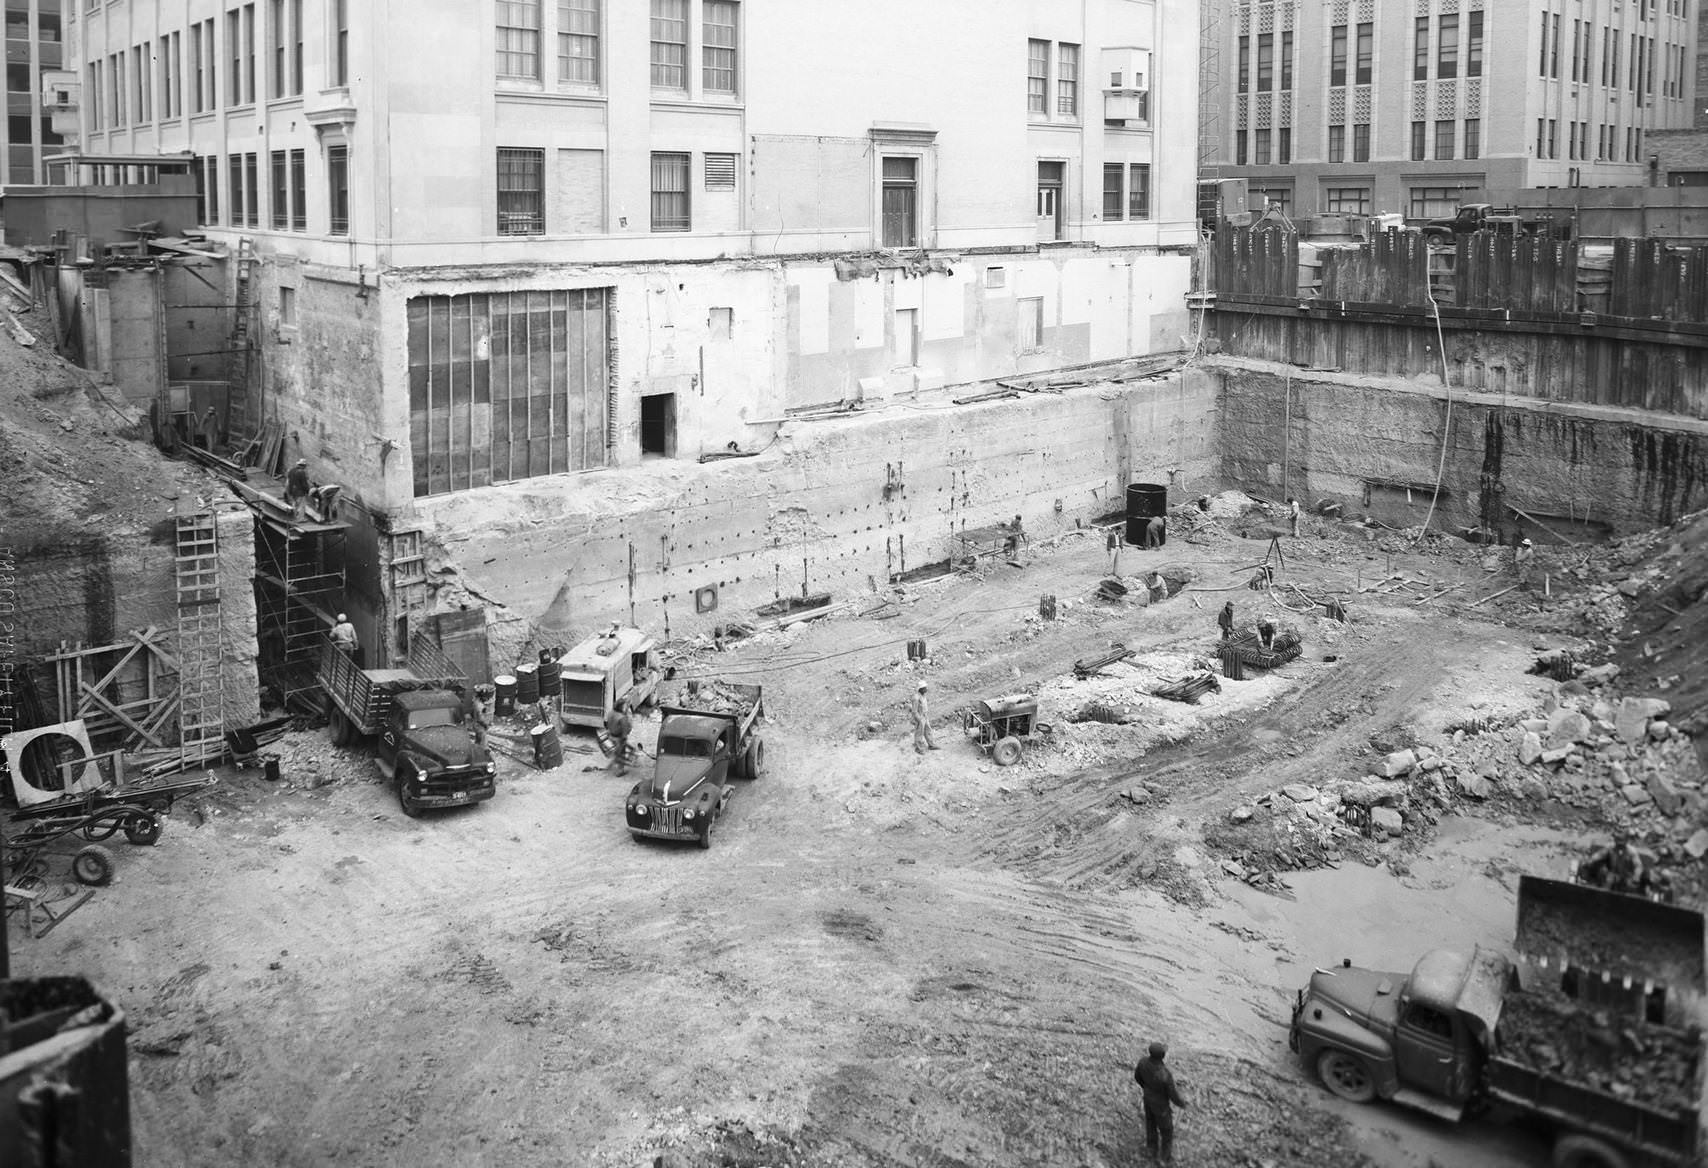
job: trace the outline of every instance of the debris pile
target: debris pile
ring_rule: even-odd
[[[1607,1011],[1590,1009],[1565,997],[1520,992],[1506,997],[1499,1032],[1503,1056],[1529,1069],[1587,1084],[1611,1095],[1666,1111],[1693,1110],[1697,1104],[1697,1042],[1691,1033],[1626,1018],[1614,1019]]]
[[[751,687],[742,687],[719,680],[702,680],[688,685],[669,702],[677,708],[718,714],[744,716],[753,706],[756,697]]]

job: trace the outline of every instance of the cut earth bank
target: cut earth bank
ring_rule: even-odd
[[[1629,741],[1596,725],[1594,701],[1619,699],[1617,678],[1593,690],[1527,674],[1541,648],[1582,647],[1542,628],[1579,627],[1602,582],[1565,573],[1548,605],[1513,583],[1468,545],[1308,523],[1272,593],[1244,588],[1268,531],[1233,513],[1149,554],[1125,552],[1124,570],[1170,567],[1193,583],[1159,605],[1092,600],[1108,560],[1095,534],[1036,548],[1029,563],[907,588],[883,612],[763,633],[720,653],[692,641],[676,647],[678,672],[765,683],[769,773],[738,791],[711,851],[635,844],[622,826],[627,780],[608,775],[590,740],[571,739],[564,765],[544,774],[506,756],[498,799],[472,811],[405,820],[364,759],[304,730],[284,739],[285,782],[236,773],[173,819],[158,847],[120,849],[118,881],[44,940],[17,942],[20,976],[83,971],[115,995],[132,1019],[133,1112],[140,1164],[847,1165],[1112,1165],[1136,1162],[1143,1145],[1130,1066],[1149,1040],[1164,1038],[1191,1108],[1180,1115],[1179,1162],[1189,1165],[1541,1165],[1546,1153],[1519,1131],[1337,1104],[1286,1051],[1287,1008],[1313,966],[1339,960],[1400,970],[1431,946],[1505,943],[1519,872],[1557,875],[1614,821],[1688,838],[1700,816],[1695,756],[1645,726]],[[1183,706],[1144,693],[1216,648],[1215,611],[1231,598],[1242,626],[1268,613],[1304,636],[1301,659]],[[1054,730],[1013,768],[997,768],[960,737],[954,709],[997,694],[1037,689]],[[1519,762],[1525,720],[1562,701],[1583,705],[1591,733],[1550,764]],[[1398,781],[1392,837],[1351,827],[1367,775]],[[931,681],[941,751],[912,754],[903,705],[919,679]],[[1633,801],[1608,775],[1615,761],[1630,775],[1662,776],[1678,801]],[[1086,683],[1070,680],[1073,661],[1107,653],[1115,641],[1139,654]],[[1317,618],[1293,587],[1345,598],[1348,624]],[[1059,620],[1037,618],[1042,593],[1065,601]],[[905,642],[921,638],[930,657],[909,663]],[[1680,864],[1680,885],[1696,896],[1695,866]]]

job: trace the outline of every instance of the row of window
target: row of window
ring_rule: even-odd
[[[1476,188],[1431,186],[1417,186],[1408,189],[1408,219],[1427,219],[1454,215],[1467,190]],[[1321,201],[1325,213],[1370,214],[1373,203],[1371,187],[1359,185],[1323,187]],[[1253,207],[1266,205],[1287,214],[1294,212],[1292,187],[1269,188],[1252,188],[1250,194]]]
[[[224,159],[226,201],[221,209],[221,156],[199,156],[192,168],[196,179],[198,223],[253,228],[261,226],[261,187],[260,156],[254,152],[229,154]],[[308,224],[306,155],[303,149],[273,150],[267,156],[267,176],[269,184],[268,227],[278,231],[307,232]],[[348,147],[335,144],[326,148],[328,235],[347,235],[349,231]]]
[[[498,78],[545,81],[547,33],[556,33],[556,79],[559,84],[599,86],[603,78],[604,0],[555,0],[556,30],[545,28],[546,0],[497,0],[496,29],[496,71]],[[698,48],[700,93],[735,96],[738,85],[738,0],[649,0],[650,75],[652,88],[687,93],[690,89],[689,62]],[[691,6],[698,10],[698,21],[692,20]]]
[[[1434,76],[1438,79],[1456,79],[1460,70],[1460,18],[1458,14],[1442,14],[1435,28]],[[1484,12],[1477,11],[1467,14],[1464,65],[1464,77],[1479,77],[1483,75]],[[1431,20],[1427,17],[1416,17],[1414,29],[1413,81],[1430,80],[1431,52]]]
[[[1275,34],[1263,33],[1256,37],[1256,91],[1268,92],[1275,88]],[[1284,30],[1280,35],[1279,89],[1285,91],[1293,88],[1293,71],[1294,65],[1293,32]],[[1237,84],[1239,93],[1250,92],[1252,78],[1251,61],[1251,37],[1242,35],[1239,39]]]
[[[5,15],[5,39],[15,42],[28,42],[32,40],[56,44],[62,42],[62,21],[57,10],[47,10],[47,6],[38,13],[35,31],[33,37],[28,11],[15,10],[9,5]]]
[[[1637,162],[1642,160],[1644,131],[1641,127],[1627,126],[1622,128],[1613,124],[1602,124],[1597,127],[1596,152],[1591,156],[1589,142],[1590,122],[1566,121],[1564,135],[1568,159],[1588,161]],[[1560,123],[1555,119],[1537,118],[1536,155],[1538,159],[1560,159]]]
[[[1271,154],[1272,133],[1271,129],[1258,129],[1250,133],[1250,148],[1248,153],[1248,135],[1243,130],[1236,134],[1236,165],[1270,165],[1272,161]],[[1292,162],[1292,132],[1290,127],[1281,127],[1273,132],[1275,147],[1274,164],[1286,165]]]
[[[497,153],[497,227],[500,235],[541,235],[547,231],[547,202],[546,151],[535,148],[500,148]],[[692,155],[686,152],[653,152],[650,157],[650,230],[654,232],[686,232],[692,230]],[[709,192],[736,192],[739,156],[732,153],[706,153],[702,155],[702,190]],[[582,165],[593,164],[602,172],[603,159],[598,152],[574,152]],[[572,225],[572,230],[603,229],[603,224],[592,225],[584,221]]]
[[[1668,42],[1657,46],[1656,37],[1631,33],[1623,86],[1636,95],[1653,97],[1655,93],[1655,60],[1664,54],[1661,94],[1667,97],[1682,97],[1687,57],[1686,47]],[[1592,21],[1574,19],[1568,73],[1571,82],[1589,83],[1594,76],[1592,61],[1596,37]],[[1561,15],[1542,13],[1541,18],[1541,42],[1539,62],[1539,77],[1559,80],[1564,31]],[[1601,56],[1600,85],[1613,88],[1621,88],[1621,48],[1623,39],[1618,29],[1604,26],[1601,30]]]
[[[1150,218],[1150,164],[1135,164],[1107,163],[1104,167],[1103,198],[1103,220],[1108,221],[1142,221]]]
[[[1062,42],[1053,44],[1047,40],[1030,39],[1028,43],[1028,65],[1027,98],[1029,114],[1042,118],[1055,117],[1072,120],[1079,118],[1080,45]],[[1054,103],[1050,100],[1054,80]]]
[[[1469,160],[1480,159],[1480,118],[1468,118],[1463,120],[1463,154],[1457,154],[1458,145],[1457,122],[1451,118],[1434,121],[1434,151],[1432,157],[1428,152],[1429,122],[1418,120],[1411,123],[1411,159],[1416,162],[1431,157],[1437,160],[1450,160],[1460,157]]]
[[[247,3],[225,12],[223,59],[218,34],[222,23],[212,18],[191,24],[186,32],[174,32],[90,62],[87,67],[87,114],[91,129],[120,128],[183,116],[186,93],[192,114],[218,109],[220,60],[227,66],[226,106],[232,108],[255,104],[258,85],[256,3]],[[267,0],[266,26],[260,32],[268,62],[264,91],[270,99],[297,97],[304,92],[303,0]],[[330,10],[334,24],[327,70],[333,86],[348,85],[349,0],[333,0]],[[189,40],[189,65],[185,72],[183,40]]]

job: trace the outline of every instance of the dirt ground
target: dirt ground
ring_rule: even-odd
[[[119,878],[44,940],[13,939],[16,976],[84,972],[120,1000],[132,1022],[133,1113],[139,1165],[1027,1165],[1138,1163],[1143,1141],[1131,1065],[1160,1037],[1191,1106],[1179,1115],[1179,1163],[1208,1166],[1539,1166],[1547,1152],[1523,1132],[1482,1124],[1454,1127],[1389,1106],[1354,1107],[1332,1099],[1286,1049],[1288,1009],[1313,967],[1341,959],[1401,971],[1433,945],[1509,944],[1518,873],[1561,875],[1601,820],[1547,799],[1423,803],[1391,841],[1340,832],[1260,890],[1236,875],[1284,845],[1228,828],[1236,809],[1276,808],[1280,789],[1363,778],[1399,746],[1463,744],[1465,723],[1510,725],[1540,708],[1557,683],[1525,672],[1540,648],[1575,643],[1521,626],[1543,603],[1471,606],[1512,582],[1468,549],[1390,551],[1352,527],[1307,539],[1285,541],[1284,589],[1262,594],[1242,586],[1267,546],[1227,525],[1154,553],[1124,552],[1122,572],[1185,566],[1194,584],[1151,607],[1091,599],[1109,564],[1099,532],[1033,551],[1030,563],[910,586],[886,614],[809,623],[713,650],[683,646],[679,673],[764,682],[768,774],[738,790],[711,851],[631,841],[621,811],[630,780],[608,773],[590,738],[569,740],[565,764],[547,774],[503,758],[499,797],[479,808],[408,820],[362,758],[330,750],[321,731],[293,734],[283,783],[226,770],[214,792],[176,811],[157,847],[118,847]],[[1232,598],[1242,625],[1270,612],[1306,638],[1301,659],[1184,706],[1142,692],[1215,651],[1215,611]],[[1038,691],[1053,730],[1013,768],[997,768],[962,737],[955,711],[980,697]],[[917,679],[930,679],[941,751],[915,755],[902,711]],[[1073,682],[1069,666],[1119,641],[1140,655],[1097,680]],[[1292,587],[1345,597],[1349,624],[1319,618]],[[1130,712],[1127,725],[1068,720],[1091,698]],[[1041,593],[1066,603],[1057,621],[1037,618]],[[906,660],[911,639],[927,641],[928,661]]]

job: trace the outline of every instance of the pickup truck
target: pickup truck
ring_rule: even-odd
[[[762,687],[721,682],[702,683],[690,681],[678,704],[662,706],[654,774],[635,784],[626,798],[626,822],[634,839],[696,840],[701,848],[711,847],[714,826],[729,802],[735,778],[759,779],[764,771],[764,745],[754,726],[763,713]]]
[[[1454,1122],[1480,1109],[1528,1120],[1553,1134],[1555,1168],[1631,1168],[1695,1164],[1703,1066],[1701,1032],[1690,1025],[1704,994],[1702,913],[1597,889],[1524,875],[1520,882],[1515,961],[1490,949],[1427,952],[1409,975],[1342,966],[1317,970],[1295,1001],[1289,1043],[1333,1094],[1354,1102],[1388,1099]]]
[[[394,785],[402,811],[413,819],[425,809],[462,806],[491,799],[495,793],[496,764],[464,722],[461,692],[467,681],[460,671],[429,644],[417,637],[402,668],[359,670],[351,657],[327,643],[317,677],[327,697],[330,736],[334,745],[346,747],[374,737],[376,762],[381,773]]]
[[[1514,207],[1499,207],[1486,203],[1473,203],[1460,206],[1454,216],[1430,219],[1421,230],[1427,242],[1439,244],[1450,244],[1459,236],[1486,230],[1502,234],[1521,235],[1550,235],[1556,233],[1552,218],[1525,219]]]

